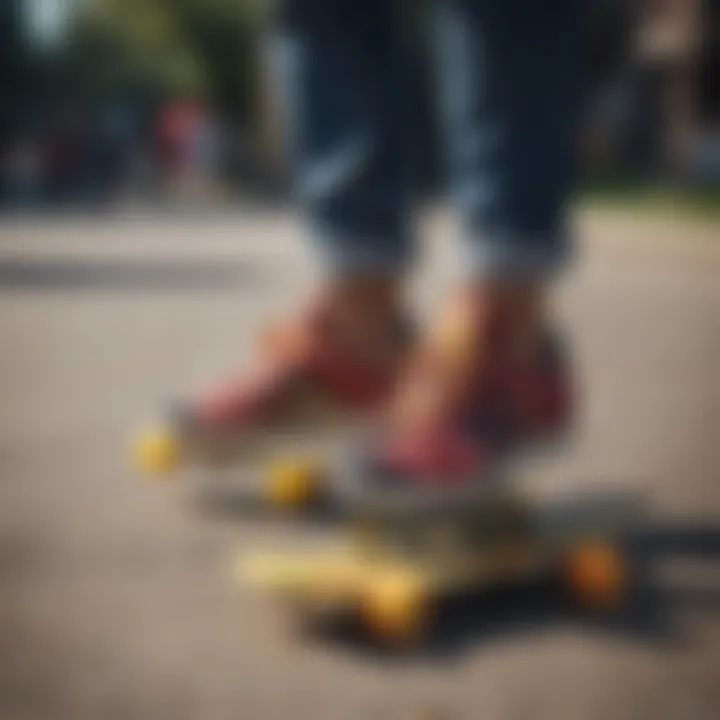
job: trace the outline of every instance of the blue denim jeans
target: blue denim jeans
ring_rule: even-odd
[[[578,91],[578,16],[583,0],[435,0],[433,26],[437,31],[436,93],[449,186],[462,220],[458,264],[471,276],[546,276],[563,264],[569,249],[565,204],[573,173]],[[308,220],[310,235],[327,267],[338,273],[402,270],[412,252],[410,204],[413,166],[414,118],[406,37],[398,0],[281,0],[278,54],[286,91],[287,123],[295,191]]]

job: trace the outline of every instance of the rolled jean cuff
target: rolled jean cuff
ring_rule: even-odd
[[[332,276],[351,276],[375,274],[391,275],[403,273],[406,269],[413,254],[409,237],[393,235],[389,236],[377,235],[368,236],[326,227],[315,227],[310,229],[310,242],[324,274]]]
[[[492,232],[479,237],[475,234],[467,235],[461,239],[457,260],[459,275],[464,279],[550,279],[558,275],[568,264],[572,251],[572,244],[566,233],[553,235],[548,237],[540,236],[516,235],[504,232]]]

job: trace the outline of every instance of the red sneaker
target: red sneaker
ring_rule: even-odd
[[[448,487],[491,477],[500,459],[529,443],[558,434],[569,425],[571,406],[570,384],[565,359],[558,341],[549,335],[541,344],[534,362],[521,369],[510,367],[500,359],[485,357],[475,376],[468,379],[461,391],[454,397],[438,398],[437,393],[447,392],[447,386],[432,363],[418,364],[410,381],[416,389],[408,391],[409,404],[419,406],[424,402],[439,409],[423,422],[396,427],[391,421],[390,427],[377,442],[371,443],[360,461],[370,483],[416,484]]]
[[[320,423],[339,416],[353,416],[373,408],[386,398],[395,381],[400,357],[407,339],[404,328],[398,328],[397,351],[387,352],[382,358],[360,353],[343,342],[324,313],[313,311],[283,325],[271,328],[259,344],[258,351],[250,366],[194,400],[178,404],[173,411],[174,423],[190,436],[223,435],[241,436],[245,431],[268,427],[285,427],[308,423]]]

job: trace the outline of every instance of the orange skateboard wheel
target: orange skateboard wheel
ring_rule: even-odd
[[[571,548],[566,555],[564,565],[564,580],[569,591],[574,598],[585,606],[601,609],[612,609],[620,606],[626,597],[628,582],[628,572],[627,563],[620,550],[614,544],[599,541],[581,543]]]

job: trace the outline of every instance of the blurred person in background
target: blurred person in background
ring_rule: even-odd
[[[15,210],[35,208],[42,198],[43,170],[43,163],[40,142],[34,134],[21,136],[9,144],[2,159],[1,170],[2,195],[10,208]]]
[[[454,285],[417,339],[411,340],[407,328],[403,286],[413,249],[409,191],[412,172],[413,115],[408,105],[408,64],[399,4],[388,0],[286,0],[279,2],[277,57],[286,89],[287,124],[297,198],[305,216],[308,236],[325,271],[313,294],[270,333],[247,368],[184,405],[183,413],[193,426],[206,429],[266,426],[291,412],[300,387],[351,411],[366,407],[381,408],[382,440],[368,445],[363,458],[384,477],[423,482],[449,482],[483,474],[500,454],[520,442],[561,428],[568,418],[568,382],[549,305],[550,284],[569,259],[570,245],[566,200],[573,177],[578,107],[579,0],[437,0],[437,96],[450,185],[463,222],[456,248],[457,268]]]
[[[126,189],[132,145],[135,138],[135,124],[133,115],[128,108],[119,103],[115,103],[89,116],[83,145],[81,177],[83,200],[93,203],[111,203],[118,200]]]
[[[199,109],[196,103],[190,99],[180,98],[171,100],[161,105],[157,112],[155,129],[157,152],[165,193],[175,199],[182,196],[191,176],[193,157],[193,144],[199,121]]]
[[[217,196],[221,170],[220,162],[224,152],[222,138],[221,124],[218,118],[210,108],[204,106],[198,114],[197,122],[191,137],[190,160],[192,168],[193,182],[193,194],[198,201],[209,201]]]
[[[52,118],[46,135],[43,153],[44,163],[43,173],[46,187],[46,198],[52,203],[65,203],[73,200],[82,189],[82,174],[85,164],[87,145],[87,134],[80,109],[69,103]]]

